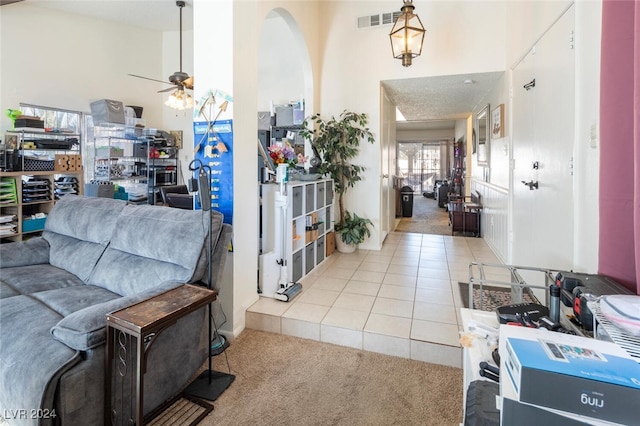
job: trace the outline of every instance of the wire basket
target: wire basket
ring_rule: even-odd
[[[20,156],[20,162],[23,166],[22,171],[54,171],[55,164],[55,160],[43,160],[31,158],[24,156]]]

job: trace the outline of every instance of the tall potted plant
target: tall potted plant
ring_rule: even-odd
[[[366,114],[360,114],[344,110],[337,118],[324,119],[318,114],[308,117],[303,124],[305,129],[301,133],[304,138],[309,140],[322,159],[322,163],[318,167],[318,171],[322,174],[328,174],[334,181],[335,191],[338,196],[339,218],[335,225],[336,232],[340,240],[348,245],[347,251],[354,251],[357,245],[363,242],[365,238],[370,236],[369,226],[374,226],[370,220],[345,210],[344,203],[344,195],[348,188],[353,187],[362,179],[361,175],[365,167],[351,163],[352,159],[358,155],[360,142],[365,141],[373,144],[375,140],[373,134],[366,126],[367,118]],[[309,128],[313,124],[313,131]]]

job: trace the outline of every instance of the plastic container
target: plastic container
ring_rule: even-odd
[[[46,216],[45,218],[31,219],[27,219],[22,221],[22,233],[41,231],[43,231],[46,220]]]

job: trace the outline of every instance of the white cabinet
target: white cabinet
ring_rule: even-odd
[[[325,260],[327,256],[327,242],[328,234],[333,231],[334,214],[333,209],[334,195],[333,182],[330,178],[314,181],[295,181],[284,184],[282,194],[280,184],[262,184],[262,229],[260,267],[260,289],[263,296],[272,297],[281,281],[297,282]]]

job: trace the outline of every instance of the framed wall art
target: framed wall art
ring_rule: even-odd
[[[504,104],[501,104],[492,110],[491,117],[491,138],[496,139],[504,137]]]

